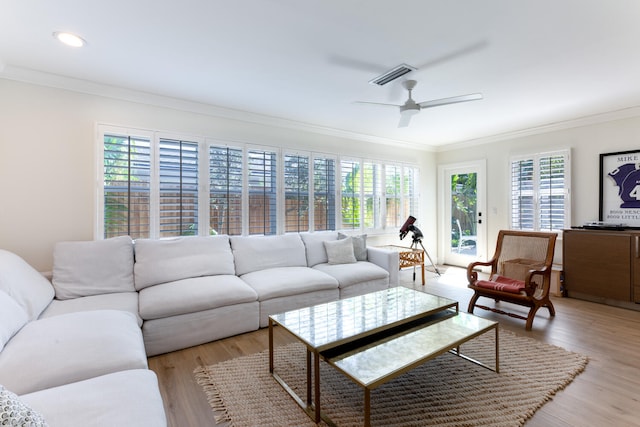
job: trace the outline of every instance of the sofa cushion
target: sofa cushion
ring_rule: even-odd
[[[149,287],[140,291],[139,302],[140,315],[146,320],[186,314],[242,303],[257,301],[257,295],[255,291],[237,276],[227,275],[218,275],[185,279]]]
[[[19,306],[17,302],[3,291],[0,291],[0,351],[2,351],[3,347],[29,320],[27,314],[21,306]]]
[[[112,293],[100,295],[95,295],[65,300],[60,300],[54,299],[48,307],[43,312],[40,316],[40,319],[74,312],[98,310],[120,310],[132,313],[137,318],[138,326],[142,326],[142,319],[139,315],[138,300],[138,292],[124,292],[120,293]]]
[[[323,241],[334,241],[338,239],[338,232],[334,231],[320,231],[318,232],[304,232],[300,234],[306,248],[307,266],[312,267],[317,264],[326,263],[328,262],[327,254]]]
[[[367,247],[366,242],[367,234],[356,236],[351,236],[353,246],[354,250],[354,255],[357,261],[367,261]],[[345,239],[350,236],[340,233],[338,233],[338,239]]]
[[[335,278],[339,283],[341,288],[347,287],[358,283],[381,279],[388,279],[389,273],[384,269],[372,263],[364,261],[360,261],[352,264],[320,264],[315,266],[314,268],[327,274]]]
[[[334,241],[325,241],[324,245],[327,252],[328,264],[343,264],[354,263],[357,261],[354,254],[352,239],[349,237],[345,239]]]
[[[228,235],[206,237],[182,237],[167,239],[138,239],[135,243],[135,284],[137,291],[149,286],[188,278],[212,275],[235,275],[233,255],[230,247]]]
[[[272,236],[234,236],[230,237],[235,263],[236,274],[240,276],[249,273],[272,268],[285,267],[307,267],[307,262],[305,252],[305,247],[299,233]]]
[[[258,300],[253,302],[236,304],[198,312],[156,319],[146,320],[142,327],[146,350],[148,357],[206,343],[251,331],[257,330],[259,326],[258,318],[260,310]]]
[[[14,299],[24,310],[30,320],[36,319],[40,314],[48,305],[54,297],[54,290],[51,284],[45,277],[17,255],[8,251],[0,249],[0,289]]]
[[[0,385],[0,425],[5,426],[44,427],[48,425],[42,416],[28,405],[14,393]]]
[[[107,427],[116,426],[139,427],[166,427],[166,416],[155,373],[146,369],[133,369],[105,375],[62,386],[23,395],[20,398],[43,415],[51,427],[60,426],[96,426]]]
[[[262,270],[246,274],[240,277],[246,282],[257,292],[259,301],[267,300],[272,298],[295,295],[308,292],[334,289],[338,289],[338,283],[336,279],[318,270],[306,267],[282,267]]]
[[[0,356],[0,377],[4,386],[18,394],[22,394],[83,380],[88,378],[128,369],[147,368],[147,361],[141,331],[134,316],[127,312],[112,310],[101,310],[72,313],[33,321],[24,326],[6,345]]]
[[[133,242],[128,235],[102,240],[88,241],[59,242],[54,246],[53,261],[53,274],[52,281],[57,299],[68,299],[108,293],[134,291],[133,276]]]

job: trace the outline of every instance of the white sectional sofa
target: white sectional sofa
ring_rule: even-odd
[[[268,236],[238,236],[186,237],[156,240],[122,237],[90,242],[61,242],[54,248],[54,264],[50,282],[15,254],[0,250],[0,386],[0,399],[11,396],[40,415],[52,426],[164,426],[166,420],[155,374],[147,368],[147,357],[204,343],[265,327],[270,314],[374,291],[398,285],[398,253],[366,246],[366,236],[349,237],[336,232],[315,232]]]

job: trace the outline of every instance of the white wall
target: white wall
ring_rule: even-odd
[[[488,144],[476,145],[434,153],[371,143],[303,131],[237,121],[206,114],[189,112],[7,80],[0,78],[0,247],[17,253],[40,270],[50,270],[52,262],[52,249],[55,242],[66,240],[92,240],[96,211],[96,124],[101,123],[175,132],[203,136],[365,157],[418,163],[421,169],[421,204],[417,224],[425,235],[423,242],[434,260],[438,255],[436,189],[437,165],[483,159],[487,160],[487,225],[489,253],[493,252],[498,229],[509,227],[509,178],[508,163],[510,155],[568,148],[572,149],[572,225],[579,225],[598,218],[599,153],[640,149],[640,117],[627,118],[504,140]],[[396,231],[384,236],[376,236],[369,240],[374,244],[392,243],[409,245],[407,241],[400,242]]]
[[[69,240],[90,240],[94,238],[93,232],[96,213],[96,123],[173,132],[253,143],[296,148],[376,159],[417,163],[423,171],[420,181],[422,211],[425,218],[435,218],[435,154],[426,152],[348,139],[316,133],[251,123],[219,117],[208,114],[190,112],[8,80],[0,78],[0,248],[15,252],[41,271],[50,270],[52,263],[52,250],[55,242]],[[374,243],[399,243],[396,229],[391,235],[370,239]],[[423,225],[426,232],[435,234],[435,221],[433,225]]]
[[[461,148],[437,153],[437,164],[446,164],[481,159],[487,159],[487,229],[489,254],[493,254],[498,230],[509,227],[509,160],[511,155],[541,152],[567,148],[571,149],[572,192],[571,197],[571,226],[580,226],[586,222],[598,219],[599,203],[599,154],[604,153],[640,149],[640,117],[632,117],[570,128],[517,138],[508,139],[493,143]],[[556,261],[561,261],[562,240],[559,240],[556,247]]]

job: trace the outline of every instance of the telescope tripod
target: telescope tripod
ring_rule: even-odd
[[[427,257],[435,271],[435,273],[439,276],[441,275],[440,274],[436,266],[432,260],[429,254],[425,248],[422,243],[422,239],[421,238],[414,235],[412,238],[412,243],[410,247],[412,249],[418,249],[417,245],[421,245],[420,246],[423,251],[423,252]],[[414,267],[413,279],[415,282],[415,265]],[[424,272],[423,274],[423,281],[424,279]],[[423,264],[424,262],[424,257],[423,259]]]

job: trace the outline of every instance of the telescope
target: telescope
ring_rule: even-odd
[[[408,233],[408,232],[412,232],[412,243],[410,247],[412,249],[417,249],[418,244],[422,249],[423,253],[427,256],[436,273],[440,276],[440,274],[436,266],[433,262],[430,256],[424,247],[422,243],[422,239],[424,236],[420,229],[414,225],[416,218],[410,215],[400,229],[400,240],[404,239]],[[415,265],[414,267],[414,282],[415,280]]]
[[[410,225],[408,229],[413,233],[412,238],[414,241],[418,241],[422,239],[423,238],[423,234],[419,228],[414,225]]]
[[[400,230],[400,240],[404,239],[404,238],[409,231],[413,231],[409,228],[412,227],[416,228],[413,225],[416,220],[416,218],[410,215],[407,219],[403,225]]]

